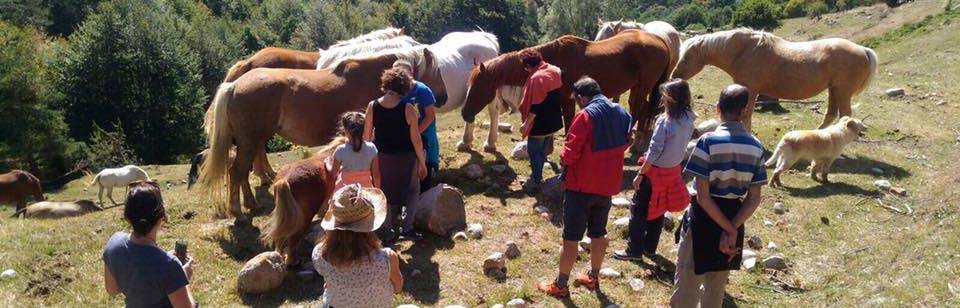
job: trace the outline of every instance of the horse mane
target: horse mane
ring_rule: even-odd
[[[337,60],[334,66],[331,66],[335,72],[343,72],[346,68],[346,64],[350,62],[373,60],[388,56],[392,56],[399,60],[406,60],[412,64],[417,72],[423,72],[431,65],[426,60],[424,56],[424,51],[428,45],[418,45],[414,46],[388,49],[346,57]]]
[[[755,46],[759,47],[764,46],[774,46],[783,39],[777,36],[762,30],[756,30],[744,27],[716,32],[708,34],[698,35],[689,39],[684,41],[681,46],[681,56],[692,46],[699,44],[701,49],[707,52],[714,52],[724,48],[727,42],[735,38],[744,37],[756,41]]]
[[[374,30],[351,39],[342,40],[328,47],[328,49],[365,42],[372,41],[380,40],[384,40],[397,37],[403,35],[402,30],[394,27],[389,27],[382,29]]]
[[[376,41],[370,41],[357,44],[343,46],[329,49],[323,53],[317,63],[317,69],[321,69],[335,67],[344,59],[354,57],[364,57],[370,55],[375,55],[382,51],[401,48],[422,45],[418,42],[409,36],[400,36],[391,39]]]
[[[484,74],[494,77],[492,81],[496,84],[513,85],[522,85],[525,81],[529,73],[523,70],[520,58],[520,54],[521,50],[503,53],[499,56],[484,62]],[[539,45],[533,46],[528,48],[534,49],[545,55],[552,55],[564,45],[574,45],[585,46],[590,44],[591,42],[582,38],[571,35],[564,35],[558,38]],[[475,69],[468,80],[468,85],[472,85],[480,73]]]

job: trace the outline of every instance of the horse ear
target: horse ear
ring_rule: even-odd
[[[477,59],[475,56],[473,59],[473,65],[476,66],[479,64]]]
[[[479,66],[480,72],[484,72],[485,70],[486,69],[484,64],[482,63],[480,63]]]
[[[402,26],[399,30],[399,35],[401,36],[405,35],[405,26]]]
[[[598,26],[602,26],[603,25],[603,21],[601,17],[598,16],[597,18],[597,22]]]

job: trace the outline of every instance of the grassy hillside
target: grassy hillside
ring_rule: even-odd
[[[736,272],[731,277],[727,301],[728,306],[884,306],[960,306],[960,234],[958,216],[960,169],[955,160],[960,150],[960,126],[953,120],[960,116],[960,76],[960,19],[930,25],[928,32],[879,45],[880,71],[872,86],[853,101],[856,116],[870,115],[868,136],[846,148],[845,157],[835,163],[830,185],[813,182],[799,166],[783,177],[785,188],[765,188],[762,206],[747,224],[747,233],[776,243],[791,267],[786,273]],[[467,196],[467,221],[484,224],[485,235],[482,240],[458,242],[431,236],[416,245],[405,243],[400,246],[407,286],[395,303],[414,303],[421,306],[461,305],[485,308],[520,296],[540,307],[596,307],[614,303],[622,307],[667,306],[670,291],[674,252],[670,233],[664,233],[659,251],[664,258],[655,264],[609,260],[606,264],[624,274],[624,278],[604,281],[604,294],[595,294],[575,287],[570,300],[560,301],[537,294],[535,283],[555,276],[560,234],[559,205],[546,204],[555,214],[548,222],[532,210],[538,199],[520,192],[518,181],[530,173],[526,163],[487,153],[460,153],[453,150],[463,128],[458,112],[440,116],[442,154],[440,180],[462,188]],[[97,307],[122,305],[122,299],[108,299],[102,288],[101,249],[111,233],[125,229],[119,207],[73,219],[50,221],[11,220],[11,207],[0,208],[0,269],[16,269],[17,279],[0,281],[0,301],[15,307]],[[192,287],[197,298],[206,306],[310,307],[319,304],[321,281],[303,282],[291,275],[280,290],[257,296],[236,294],[236,273],[247,259],[267,249],[255,240],[267,216],[255,216],[252,226],[233,226],[229,221],[212,219],[211,206],[180,184],[190,166],[146,166],[146,171],[160,183],[178,183],[164,192],[169,219],[158,244],[172,250],[175,238],[186,238],[198,263]],[[849,12],[826,15],[820,21],[809,19],[787,20],[778,34],[793,38],[840,36],[862,40],[862,33],[882,34],[908,22],[941,12],[945,1],[915,1],[889,12],[882,21]],[[823,115],[810,105],[784,104],[783,108],[760,111],[755,118],[755,132],[770,150],[786,130],[815,128]],[[701,118],[713,118],[712,105],[728,77],[712,67],[690,80]],[[481,257],[501,249],[509,239],[517,242],[524,256],[507,262],[507,279],[501,283],[482,275]],[[96,188],[85,189],[86,177],[48,195],[55,200],[96,199]],[[468,163],[480,163],[489,176],[477,182],[464,179],[460,170]],[[905,197],[879,191],[872,182],[883,178],[908,191]],[[299,153],[290,152],[270,157],[276,167],[299,157]],[[893,99],[883,96],[883,90],[893,87],[906,88],[906,96]],[[498,147],[508,154],[517,135],[502,135]],[[256,192],[261,205],[272,207],[271,195],[262,186]],[[640,277],[646,286],[636,293],[626,285],[627,278]],[[620,249],[626,244],[620,232],[611,232],[611,249]],[[505,174],[494,174],[489,167],[500,161],[510,164]],[[779,200],[790,210],[784,215],[775,215],[771,206]],[[879,202],[901,209],[912,208],[911,214],[899,214],[879,206]],[[611,221],[629,214],[626,208],[613,208]],[[573,271],[583,271],[588,265],[582,260]],[[761,249],[760,257],[772,255],[768,249]],[[505,118],[516,125],[517,114]],[[873,174],[871,168],[882,168],[882,174]],[[631,179],[637,166],[629,165]],[[415,268],[423,274],[410,277]],[[764,219],[775,224],[764,228]],[[826,25],[832,18],[840,23]],[[812,99],[825,100],[825,94]]]

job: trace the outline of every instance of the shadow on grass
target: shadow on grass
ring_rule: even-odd
[[[252,224],[250,219],[243,222],[238,222],[229,227],[229,235],[222,233],[216,235],[211,239],[218,243],[224,253],[236,261],[245,262],[254,256],[262,252],[271,250],[260,242],[259,238],[261,234],[260,229]]]
[[[774,115],[778,115],[783,114],[790,113],[790,111],[782,106],[780,103],[766,103],[762,104],[758,103],[755,112],[760,113],[770,113]]]
[[[806,198],[819,198],[836,195],[875,195],[876,192],[864,189],[858,186],[840,182],[832,182],[830,183],[819,183],[813,186],[802,188],[789,187],[785,183],[782,189],[786,191],[790,196]]]
[[[250,217],[254,216],[269,215],[271,214],[275,206],[275,201],[274,197],[270,191],[270,185],[264,186],[260,186],[256,186],[254,190],[254,194],[258,205],[258,209],[249,213]]]
[[[831,172],[857,174],[873,174],[871,170],[873,168],[879,168],[883,170],[882,176],[887,178],[900,179],[907,177],[911,175],[909,171],[901,167],[860,155],[855,156],[857,157],[847,157],[839,159],[834,162]]]
[[[508,199],[520,199],[528,196],[521,191],[515,191],[510,189],[511,184],[516,180],[518,176],[516,172],[509,164],[507,158],[498,152],[490,154],[495,156],[495,161],[491,163],[485,163],[483,153],[471,150],[462,153],[470,154],[470,158],[458,168],[451,168],[438,170],[437,175],[437,183],[444,183],[458,188],[467,196],[482,194],[485,196],[499,199],[501,205],[506,207]],[[484,178],[475,180],[471,179],[466,176],[465,167],[475,163],[483,169]],[[494,172],[493,166],[503,166],[503,172]]]
[[[267,307],[271,308],[293,303],[319,300],[323,293],[323,278],[317,278],[310,281],[304,281],[292,272],[288,272],[281,286],[269,292],[260,294],[239,294],[243,303],[251,307]]]
[[[410,294],[415,299],[420,302],[429,305],[434,305],[438,302],[440,293],[440,272],[439,264],[431,259],[440,250],[447,250],[453,247],[453,241],[446,237],[442,237],[431,234],[424,234],[424,238],[412,245],[401,253],[408,254],[412,257],[400,266],[405,280],[403,292]],[[413,270],[419,270],[420,274],[416,277],[412,277]]]

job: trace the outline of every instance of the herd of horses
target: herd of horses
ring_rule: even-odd
[[[486,107],[492,125],[483,150],[495,153],[500,112],[517,109],[527,75],[516,51],[501,54],[496,35],[480,31],[449,33],[434,44],[422,44],[405,35],[402,29],[389,27],[315,51],[303,51],[269,47],[233,64],[208,107],[204,123],[209,148],[195,158],[190,181],[196,180],[213,200],[218,215],[246,219],[240,205],[253,211],[258,208],[249,183],[250,172],[272,185],[277,204],[264,240],[279,250],[296,246],[315,214],[324,212],[325,201],[330,196],[335,176],[324,161],[336,142],[337,120],[344,112],[362,110],[369,101],[381,95],[378,77],[398,59],[413,63],[415,78],[427,84],[436,94],[439,113],[460,109],[466,127],[457,147],[461,152],[472,149],[475,116]],[[601,83],[605,95],[616,99],[629,90],[629,109],[641,131],[648,129],[659,108],[657,86],[670,78],[691,79],[709,64],[721,69],[753,93],[747,111],[752,112],[758,92],[785,99],[805,99],[829,89],[828,109],[820,126],[824,128],[840,116],[851,115],[850,99],[865,89],[877,71],[877,54],[872,50],[843,39],[828,39],[793,43],[766,32],[742,28],[696,36],[683,41],[672,25],[658,21],[646,23],[600,20],[598,33],[593,41],[567,35],[533,47],[549,62],[563,70],[562,97],[570,97],[572,82],[587,74]],[[313,157],[289,164],[275,174],[267,159],[264,143],[275,134],[295,144],[306,146],[328,145]],[[565,124],[568,128],[576,109],[572,98],[561,105]],[[24,194],[8,194],[7,174],[0,177],[0,202]],[[745,123],[751,125],[751,114],[746,114]],[[319,186],[327,189],[304,189]]]

